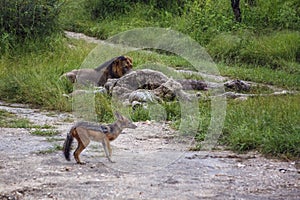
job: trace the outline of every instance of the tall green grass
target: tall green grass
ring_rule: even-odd
[[[267,67],[273,69],[287,69],[289,64],[291,64],[287,62],[299,62],[300,56],[300,33],[296,31],[288,31],[274,32],[260,36],[252,33],[248,31],[243,31],[236,33],[224,33],[220,34],[213,38],[211,42],[207,46],[208,51],[215,59],[231,64],[236,62],[261,66]]]
[[[282,88],[290,90],[298,90],[299,92],[300,86],[300,72],[298,71],[299,67],[294,73],[289,73],[288,71],[282,70],[274,70],[267,68],[253,65],[241,64],[242,65],[236,64],[229,65],[225,64],[219,64],[218,66],[221,74],[229,77],[243,80],[272,85],[279,88]],[[300,65],[296,63],[294,63],[291,68],[294,67],[293,65],[300,67]]]
[[[0,98],[3,100],[13,102],[28,103],[37,106],[49,109],[66,110],[71,110],[71,105],[68,99],[61,94],[72,92],[72,87],[68,82],[59,79],[63,73],[75,68],[78,68],[85,57],[93,47],[95,45],[87,44],[83,41],[71,40],[67,39],[61,36],[54,38],[48,39],[48,44],[37,41],[28,41],[28,44],[18,48],[13,52],[2,56],[0,68]]]
[[[229,148],[240,152],[252,150],[256,149],[265,154],[280,156],[284,155],[290,157],[300,157],[300,128],[299,124],[300,118],[300,106],[299,95],[294,95],[288,96],[272,97],[262,97],[252,98],[243,102],[231,101],[229,104],[225,124],[223,142],[229,146]]]
[[[149,27],[170,27],[173,23],[175,26],[175,21],[180,19],[180,16],[176,17],[170,13],[157,9],[153,6],[141,3],[136,3],[131,5],[130,12],[121,13],[114,9],[116,13],[112,13],[98,19],[91,18],[90,15],[91,9],[86,9],[86,0],[80,0],[78,1],[73,1],[66,3],[66,6],[64,7],[60,16],[60,20],[62,24],[65,29],[77,32],[81,32],[91,36],[97,37],[101,39],[106,39],[109,37],[118,33],[136,28]],[[108,10],[111,8],[107,8]]]
[[[296,0],[280,1],[269,1],[257,0],[254,5],[250,5],[246,2],[241,2],[242,18],[242,23],[235,22],[230,2],[226,0],[214,1],[167,1],[169,2],[155,1],[121,0],[112,1],[78,0],[80,1],[68,1],[62,11],[61,21],[66,29],[87,33],[102,38],[106,38],[117,33],[134,28],[138,28],[150,26],[156,26],[170,28],[174,29],[189,35],[203,45],[208,44],[212,38],[222,33],[233,32],[246,29],[257,33],[262,32],[267,33],[273,30],[283,30],[287,29],[294,30],[299,30],[300,14],[299,8],[300,4]]]
[[[226,65],[220,64],[219,67],[221,74],[241,79],[264,83],[272,84],[295,90],[299,90],[300,86],[300,65],[299,61],[300,55],[300,33],[296,31],[278,31],[265,35],[259,36],[247,31],[242,31],[237,33],[223,33],[215,37],[207,46],[208,51],[215,60],[225,64]]]

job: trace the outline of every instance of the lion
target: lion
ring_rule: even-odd
[[[61,76],[61,77],[65,77],[70,81],[73,83],[78,83],[83,85],[104,86],[108,79],[119,78],[123,76],[132,70],[133,65],[132,64],[132,58],[131,58],[127,56],[119,56],[114,58],[113,58],[94,69],[87,69],[89,68],[81,69],[76,69],[66,73]]]

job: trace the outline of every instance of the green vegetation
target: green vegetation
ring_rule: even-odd
[[[221,75],[228,76],[234,78],[268,84],[289,90],[300,91],[300,2],[296,0],[289,0],[285,1],[241,0],[240,7],[242,14],[240,23],[236,21],[229,1],[225,0],[216,1],[204,0],[185,1],[173,0],[169,1],[147,0],[98,0],[56,1],[0,0],[0,100],[14,102],[29,103],[34,106],[63,111],[71,111],[72,100],[61,95],[70,93],[73,88],[66,80],[58,78],[64,73],[74,68],[78,68],[86,56],[95,46],[80,40],[66,39],[60,30],[66,30],[79,32],[102,39],[106,39],[115,34],[135,28],[150,27],[161,27],[170,28],[188,35],[205,47],[217,64]],[[266,97],[256,97],[243,101],[228,100],[227,114],[222,137],[220,143],[226,145],[230,149],[242,152],[255,149],[268,155],[279,156],[283,155],[289,158],[300,156],[299,103],[299,95],[293,95]],[[190,63],[176,56],[160,51],[155,51],[151,54],[140,51],[128,53],[134,60],[134,65],[139,67],[146,63],[155,63],[173,67],[179,69],[190,69]],[[201,100],[199,104],[200,111],[199,116],[200,125],[195,138],[199,141],[203,140],[210,121],[210,100]],[[96,99],[102,102],[95,107],[100,121],[110,122],[113,120],[110,97],[98,95]],[[162,104],[173,127],[178,128],[180,124],[180,104],[175,101]],[[0,126],[5,127],[15,124],[19,127],[27,127],[32,126],[29,122],[23,121],[16,122],[14,117],[7,117],[1,110],[0,115]],[[134,121],[151,119],[151,111],[140,108],[133,110],[129,109],[129,113]],[[262,86],[252,88],[249,93],[271,93],[270,89]],[[35,134],[44,134],[40,128]],[[52,135],[51,131],[46,131],[46,135]]]
[[[34,128],[39,130],[44,129],[50,129],[54,128],[52,126],[47,124],[41,125],[36,125],[27,119],[18,117],[17,115],[10,112],[4,110],[0,110],[0,127],[13,128]]]
[[[37,129],[32,131],[31,130],[31,134],[38,136],[53,136],[59,134],[59,132],[54,130],[49,130]]]
[[[250,150],[257,149],[266,154],[279,156],[283,155],[288,156],[293,156],[300,157],[300,127],[299,125],[300,117],[299,113],[300,109],[300,95],[293,95],[291,96],[269,97],[264,97],[252,98],[243,102],[229,102],[225,125],[223,142],[228,145],[231,149],[236,150],[241,152]]]
[[[19,118],[14,114],[3,110],[0,110],[0,127],[13,128],[28,128],[32,127],[32,123],[27,119]]]
[[[0,53],[4,53],[10,50],[16,45],[25,41],[29,38],[44,38],[45,35],[50,35],[56,32],[60,29],[58,22],[58,17],[57,17],[60,12],[60,8],[61,4],[58,0],[53,0],[49,1],[45,0],[37,0],[33,1],[27,0],[0,0],[0,41]]]
[[[41,150],[36,153],[40,154],[50,154],[56,152],[64,150],[63,149],[63,147],[57,144],[53,144],[55,145],[53,147],[46,150]]]
[[[24,52],[27,50],[19,49],[20,53],[14,52],[14,56],[5,56],[0,60],[1,66],[0,77],[1,81],[0,88],[0,98],[6,101],[28,103],[32,104],[35,106],[41,106],[48,109],[54,109],[67,111],[71,109],[71,105],[68,99],[61,95],[65,93],[67,94],[71,92],[73,87],[64,79],[60,80],[60,76],[65,72],[78,67],[84,58],[95,45],[87,44],[82,41],[73,40],[69,40],[61,36],[57,36],[57,40],[52,39],[47,41],[49,42],[46,47],[42,45],[46,45],[40,41],[35,43],[30,42],[26,48],[30,48],[30,45],[34,45],[35,49]]]

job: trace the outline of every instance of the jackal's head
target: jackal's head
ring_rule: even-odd
[[[117,121],[122,128],[129,128],[134,129],[138,127],[134,124],[133,123],[132,121],[127,118],[123,116],[118,112],[117,111],[114,113],[117,119]]]

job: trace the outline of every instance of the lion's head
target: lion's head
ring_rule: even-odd
[[[110,74],[111,78],[119,78],[121,77],[132,70],[133,65],[132,62],[132,58],[131,58],[127,56],[120,56],[116,58],[116,59],[112,64],[112,69],[111,67],[112,73]]]

